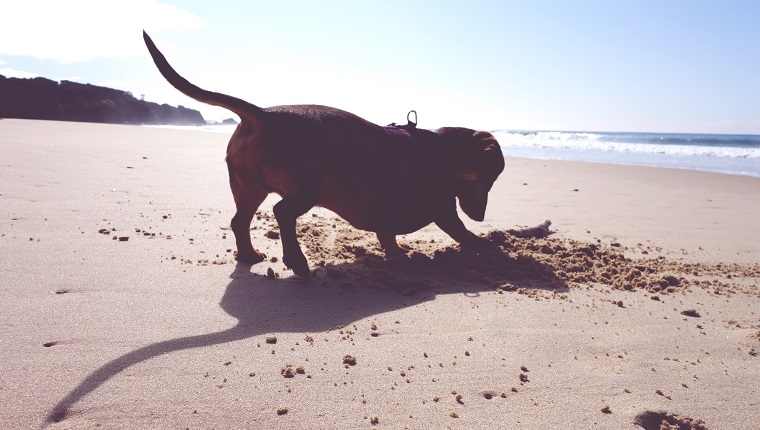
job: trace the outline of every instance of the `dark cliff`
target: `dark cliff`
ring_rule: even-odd
[[[136,99],[131,93],[104,87],[65,81],[58,82],[43,78],[23,79],[0,76],[0,118],[17,118],[125,124],[176,125],[205,125],[206,122],[200,112],[180,106],[176,107]]]

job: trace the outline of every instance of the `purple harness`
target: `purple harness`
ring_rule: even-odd
[[[411,141],[412,137],[411,133],[407,130],[403,128],[396,126],[391,125],[389,126],[383,127],[387,135],[391,137],[393,140],[400,141]]]

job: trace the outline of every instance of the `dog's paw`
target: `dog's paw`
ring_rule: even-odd
[[[403,256],[412,251],[412,248],[401,244],[397,244],[396,246],[386,247],[383,248],[386,258],[392,258],[396,257]]]
[[[461,247],[464,249],[473,250],[483,250],[494,246],[493,242],[486,238],[482,237],[472,234],[467,240],[461,243]]]
[[[246,252],[242,252],[238,251],[235,256],[236,260],[242,263],[255,264],[263,261],[266,259],[266,255],[256,250]]]
[[[310,278],[310,272],[306,258],[301,254],[294,256],[283,257],[283,263],[289,268],[298,276],[304,278]]]

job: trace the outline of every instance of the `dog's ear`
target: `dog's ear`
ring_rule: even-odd
[[[493,184],[504,168],[504,158],[498,142],[492,134],[484,131],[475,131],[471,133],[469,141],[464,149],[467,153],[462,156],[457,172],[457,195],[460,207],[470,218],[476,221],[483,221],[488,199],[488,194]]]
[[[490,133],[485,131],[475,131],[472,136],[475,167],[485,175],[489,177],[492,184],[504,169],[504,158],[499,144],[495,137]]]

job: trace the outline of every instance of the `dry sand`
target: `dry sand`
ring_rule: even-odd
[[[493,248],[478,253],[463,251],[434,226],[400,239],[414,250],[405,257],[385,260],[371,234],[354,230],[328,212],[317,208],[300,219],[301,242],[315,274],[310,281],[297,280],[283,265],[269,198],[253,226],[254,243],[272,259],[251,267],[234,264],[234,239],[228,225],[234,210],[223,161],[226,137],[211,133],[138,127],[1,119],[0,124],[0,367],[0,428],[396,428],[661,428],[756,429],[760,426],[760,198],[760,179],[674,170],[507,158],[506,170],[493,189],[486,222],[466,224],[495,243]],[[546,238],[516,238],[503,231],[536,224],[551,218],[553,234]]]

